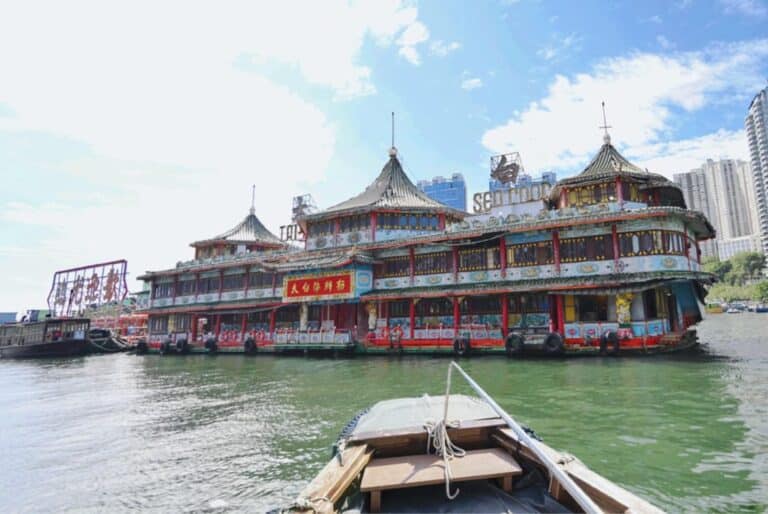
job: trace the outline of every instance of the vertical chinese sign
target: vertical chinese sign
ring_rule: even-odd
[[[127,260],[118,260],[58,271],[54,275],[51,290],[48,297],[48,307],[53,316],[72,316],[81,314],[87,308],[92,308],[116,302],[123,302],[128,292],[126,279],[127,271]]]

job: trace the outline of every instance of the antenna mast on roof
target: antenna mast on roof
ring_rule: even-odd
[[[604,129],[604,137],[603,139],[605,144],[610,144],[611,140],[611,139],[607,129],[612,128],[612,126],[608,126],[607,123],[605,111],[605,103],[603,100],[602,103],[603,125],[598,128]]]
[[[397,151],[395,147],[395,113],[391,111],[391,147],[389,151],[390,158],[397,155]]]
[[[255,214],[255,185],[256,184],[252,185],[252,201],[250,210],[250,214]]]

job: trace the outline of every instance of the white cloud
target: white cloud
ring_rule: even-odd
[[[467,78],[461,81],[461,88],[465,90],[471,90],[479,88],[483,86],[483,81],[479,78]]]
[[[538,50],[537,55],[545,60],[550,61],[562,56],[572,50],[578,50],[581,40],[582,39],[575,34],[572,34],[562,37],[553,36],[552,41],[550,44]]]
[[[670,178],[676,173],[686,172],[701,165],[709,158],[714,159],[725,158],[749,160],[748,147],[744,130],[732,131],[720,130],[716,132],[693,138],[635,146],[627,149],[627,156],[640,166],[665,175]]]
[[[759,0],[720,0],[725,12],[729,14],[739,14],[754,17],[764,17],[768,12],[768,8]]]
[[[0,308],[39,305],[54,268],[126,256],[134,276],[145,269],[165,267],[190,256],[188,242],[222,232],[246,215],[250,200],[250,184],[257,183],[257,210],[263,222],[273,230],[289,220],[289,199],[323,177],[334,152],[336,130],[324,112],[285,83],[271,81],[265,71],[286,70],[294,80],[330,92],[337,100],[375,93],[373,71],[359,59],[366,37],[383,46],[418,48],[429,34],[415,8],[400,2],[278,2],[267,8],[247,0],[220,5],[183,2],[139,2],[112,4],[73,1],[65,3],[19,2],[0,16],[0,61],[4,66],[0,83],[0,105],[13,116],[0,116],[0,135],[17,134],[36,142],[36,135],[87,148],[70,160],[49,163],[62,187],[42,183],[39,188],[50,196],[47,200],[6,203],[0,207],[0,262],[17,277],[40,284],[38,291],[7,286],[8,274],[0,281]],[[18,243],[8,229],[18,226],[41,236]],[[13,249],[26,246],[35,258]]]
[[[445,57],[450,53],[460,48],[461,44],[457,42],[452,42],[448,43],[441,40],[434,40],[430,45],[430,53],[437,56],[441,57]]]
[[[423,23],[417,21],[410,24],[404,29],[397,42],[400,48],[398,53],[413,65],[420,65],[420,56],[416,46],[429,40],[429,32],[427,28]]]
[[[506,123],[486,131],[482,138],[483,145],[494,153],[521,151],[527,168],[538,171],[557,169],[576,173],[589,160],[601,143],[598,127],[601,123],[600,102],[605,100],[614,144],[628,151],[657,143],[671,136],[675,110],[696,111],[714,102],[723,95],[745,96],[760,88],[763,80],[760,74],[761,65],[768,57],[768,39],[735,44],[714,46],[702,52],[680,53],[667,56],[639,53],[624,57],[607,59],[597,64],[589,72],[570,77],[558,75],[549,87],[546,96],[529,104],[522,112],[514,113]]]
[[[659,45],[660,46],[664,49],[670,49],[675,47],[676,45],[664,36],[662,35],[657,35],[656,40]]]
[[[656,24],[661,24],[663,20],[662,19],[659,15],[654,15],[650,17],[643,20],[644,22]]]

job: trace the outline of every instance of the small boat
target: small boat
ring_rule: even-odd
[[[37,322],[26,322],[10,324],[0,326],[0,358],[32,358],[65,357],[83,355],[89,351],[89,343],[87,337],[90,321],[86,318],[53,318]]]
[[[735,307],[729,307],[725,312],[728,314],[737,314],[742,313],[742,310]]]
[[[662,511],[648,502],[592,471],[575,457],[555,450],[546,445],[529,429],[518,424],[453,361],[449,367],[446,396],[397,399],[379,402],[353,419],[345,428],[334,449],[334,456],[284,512],[451,512],[583,512],[590,513],[609,512],[658,513]],[[454,367],[467,380],[480,398],[450,394],[451,371]]]
[[[126,351],[130,349],[130,345],[120,337],[112,333],[109,329],[95,328],[88,331],[88,340],[91,353],[114,353]]]

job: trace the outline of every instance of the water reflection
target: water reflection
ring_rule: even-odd
[[[226,356],[146,357],[118,355],[43,362],[0,361],[0,452],[3,456],[0,499],[3,510],[194,510],[261,511],[289,502],[330,456],[330,447],[342,426],[359,410],[382,398],[443,393],[448,360],[423,358],[321,359]],[[766,504],[768,394],[766,336],[759,334],[765,318],[755,315],[722,316],[704,322],[701,333],[709,349],[700,355],[641,359],[508,360],[501,358],[466,359],[462,364],[508,411],[536,429],[550,445],[572,452],[593,468],[665,508],[677,511],[765,510]],[[471,392],[457,379],[454,392]]]

